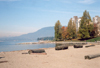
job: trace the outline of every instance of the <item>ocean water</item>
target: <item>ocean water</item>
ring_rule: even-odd
[[[0,42],[0,52],[14,51],[19,50],[33,49],[46,48],[56,47],[55,46],[55,44],[31,44],[25,45],[19,44],[17,43],[22,43],[24,42],[13,41],[9,41],[11,42],[5,41],[7,42]],[[34,42],[33,41],[30,41],[30,42]],[[36,42],[38,41],[34,41],[35,42]],[[26,42],[26,41],[25,40],[25,42]],[[29,41],[28,41],[28,42],[29,42]]]

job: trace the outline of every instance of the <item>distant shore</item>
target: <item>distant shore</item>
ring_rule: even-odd
[[[28,44],[49,44],[47,43],[53,44],[57,44],[55,43],[61,44],[74,43],[85,43],[88,44],[86,43],[91,44],[89,43],[94,44],[100,44],[100,42],[78,42],[80,41],[76,42],[70,41],[71,42],[67,41],[40,41],[38,42],[30,42],[18,43],[19,44],[27,45]]]

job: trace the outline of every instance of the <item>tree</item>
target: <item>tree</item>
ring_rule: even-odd
[[[67,36],[68,34],[67,39],[72,39],[76,38],[76,24],[73,22],[72,22],[71,18],[68,24],[67,32]]]
[[[83,15],[81,19],[81,23],[80,26],[78,34],[79,33],[78,35],[80,39],[84,39],[91,38],[91,34],[92,36],[91,32],[93,31],[93,24],[90,24],[91,20],[91,18],[89,14],[90,13],[85,10],[83,13]]]
[[[91,38],[95,36],[95,33],[93,33],[94,28],[93,24],[91,24],[87,26],[88,28],[88,30],[90,37]]]
[[[55,25],[54,30],[55,28],[55,39],[56,41],[60,41],[62,39],[61,32],[61,27],[62,27],[59,20],[58,20]]]
[[[74,21],[72,25],[72,30],[73,34],[72,37],[73,39],[77,37],[76,32],[76,25]]]
[[[72,28],[72,21],[71,18],[68,24],[67,31],[67,33],[69,37],[66,38],[68,39],[72,39],[72,33],[73,35]]]
[[[67,32],[67,27],[62,26],[64,27],[61,28],[62,34],[62,40],[66,40]]]

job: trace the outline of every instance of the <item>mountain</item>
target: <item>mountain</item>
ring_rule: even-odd
[[[16,40],[14,41],[27,40],[37,40],[37,38],[46,37],[54,37],[54,27],[46,27],[44,28],[43,28],[35,32],[21,35],[21,36],[12,37],[8,38],[4,38],[0,39],[0,41],[12,41]]]

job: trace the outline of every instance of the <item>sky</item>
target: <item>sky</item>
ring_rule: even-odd
[[[74,17],[72,16],[76,16],[81,17],[82,16],[84,11],[87,10],[89,13],[91,17],[92,18],[97,15],[100,16],[100,0],[0,0],[0,37],[7,37],[18,36],[20,35],[34,32],[44,27],[54,26],[57,21],[58,20],[59,20],[62,26],[67,26],[70,18]]]

